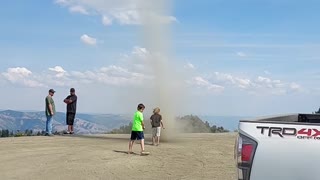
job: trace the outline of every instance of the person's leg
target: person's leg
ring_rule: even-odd
[[[142,154],[145,150],[144,141],[144,135],[143,130],[142,132],[138,132],[138,140],[140,140],[141,152]]]
[[[46,119],[47,117],[46,124],[46,134],[49,134],[49,118],[50,118],[47,114]]]
[[[141,148],[141,152],[144,152],[145,151],[144,144],[144,139],[141,139],[141,144],[140,142]]]
[[[155,144],[156,140],[156,128],[152,128],[152,145],[157,145]]]
[[[134,140],[130,140],[129,143],[129,149],[128,153],[131,154],[133,151],[132,150],[134,142]]]
[[[75,113],[70,113],[70,128],[72,135],[74,133],[73,124],[74,126]]]
[[[50,118],[47,119],[48,127],[48,135],[52,135],[52,122],[53,116],[47,116]]]
[[[71,133],[70,132],[69,121],[68,123],[69,119],[68,121],[69,117],[69,113],[67,111],[66,116],[66,120],[67,130],[67,134]]]
[[[157,139],[157,145],[159,145],[160,141],[160,137],[161,127],[157,127],[157,135],[156,133]]]
[[[71,123],[71,113],[67,112],[66,117],[66,123],[68,126],[67,134],[70,134],[72,132]]]
[[[132,130],[130,139],[129,144],[129,149],[128,154],[131,154],[133,151],[132,150],[134,142],[137,137],[137,133],[133,131]]]

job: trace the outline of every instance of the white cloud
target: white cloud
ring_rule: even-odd
[[[88,34],[83,34],[80,38],[82,42],[88,45],[96,45],[97,43],[97,39],[94,38],[87,35]]]
[[[138,46],[135,46],[131,51],[124,54],[121,54],[121,66],[124,67],[129,67],[127,68],[131,71],[140,72],[146,74],[151,74],[153,70],[153,69],[151,66],[152,61],[155,59],[155,56],[149,52],[146,48]]]
[[[302,92],[305,90],[301,87],[302,86],[294,82],[292,82],[291,84],[290,82],[290,87],[291,91],[296,92]]]
[[[212,80],[215,81],[225,84],[230,84],[237,87],[244,89],[248,88],[253,86],[253,84],[250,79],[246,78],[236,77],[230,74],[223,73],[217,72],[216,71],[212,77]]]
[[[214,74],[204,77],[199,76],[195,79],[198,83],[202,82],[203,86],[205,84],[214,84],[225,88],[226,89],[232,89],[236,90],[238,89],[243,90],[251,94],[261,95],[262,94],[266,94],[283,95],[291,93],[300,92],[305,92],[302,87],[298,84],[297,83],[283,82],[279,80],[276,80],[266,77],[259,76],[255,78],[247,78],[239,77],[229,74],[225,73],[215,72]],[[201,77],[202,79],[199,78]]]
[[[257,86],[261,87],[274,88],[281,88],[286,86],[284,82],[283,84],[280,80],[273,80],[269,78],[260,76],[258,76],[258,77],[255,82],[256,82]]]
[[[268,75],[272,74],[268,71],[266,70],[265,69],[264,74]]]
[[[107,16],[105,14],[102,18],[102,21],[103,25],[107,26],[112,25],[113,20]]]
[[[75,71],[71,73],[73,77],[79,81],[85,82],[88,83],[100,83],[110,85],[121,86],[125,86],[140,85],[145,79],[149,78],[143,74],[135,72],[132,72],[125,68],[113,65],[108,66],[100,68],[99,70],[93,71],[79,72]]]
[[[187,83],[193,86],[195,86],[199,88],[204,88],[212,92],[220,93],[221,92],[224,90],[224,87],[216,84],[214,84],[210,82],[209,81],[209,80],[202,78],[204,77],[196,76],[198,77],[193,77],[191,80],[187,81]]]
[[[56,3],[60,5],[68,5],[70,2],[70,0],[55,0],[55,4]]]
[[[184,68],[187,69],[195,69],[195,67],[192,63],[188,62],[185,66],[184,64]]]
[[[291,83],[290,86],[292,89],[300,89],[301,87],[299,84],[295,83]]]
[[[240,57],[247,57],[247,54],[243,52],[237,52],[236,55]]]
[[[90,13],[83,7],[78,5],[76,6],[71,6],[69,9],[70,12],[84,14],[84,15],[88,15]]]
[[[55,76],[59,78],[63,77],[68,73],[60,66],[56,66],[53,68],[49,68],[49,70],[54,72],[57,74]]]
[[[7,72],[2,73],[6,80],[11,81],[9,82],[14,83],[22,85],[29,87],[42,87],[43,85],[42,83],[38,82],[32,77],[33,73],[29,70],[27,68],[21,67],[18,67],[14,68],[9,68],[8,67]]]
[[[60,66],[56,66],[53,68],[49,68],[50,71],[53,71],[59,73],[65,73],[66,71]]]
[[[135,25],[142,24],[142,22],[141,18],[139,14],[136,10],[128,10],[124,11],[118,11],[110,14],[118,21],[119,24],[124,25]]]
[[[154,22],[164,23],[165,24],[179,21],[174,16],[166,15],[159,10],[161,5],[161,1],[152,1],[154,2],[139,0],[141,1],[129,0],[120,0],[116,1],[112,0],[56,0],[55,2],[61,6],[72,7],[79,7],[74,11],[84,14],[89,14],[88,9],[96,14],[100,15],[102,18],[102,23],[105,25],[111,25],[111,19],[121,25],[138,25],[143,24],[146,19],[151,20]],[[103,18],[108,17],[108,19]],[[78,8],[82,7],[83,9]]]
[[[179,21],[175,18],[177,17],[172,16],[168,16],[160,15],[154,12],[148,11],[143,13],[144,18],[138,18],[146,22],[150,23],[151,22],[155,22],[153,21],[163,24],[169,24],[174,22],[178,22]]]
[[[13,80],[26,77],[30,76],[32,73],[31,71],[26,68],[22,67],[23,68],[19,67],[16,67],[18,68],[8,68],[7,73],[5,73],[7,76],[9,80]]]
[[[113,86],[139,86],[143,84],[146,80],[152,79],[152,77],[139,72],[131,71],[127,68],[115,65],[112,65],[103,67],[97,70],[87,70],[83,72],[77,71],[71,71],[71,73],[67,73],[61,66],[57,66],[50,68],[46,71],[35,74],[29,70],[25,68],[21,67],[14,68],[10,68],[5,72],[2,73],[2,77],[13,84],[20,85],[27,87],[52,87],[61,86],[59,87],[74,85],[74,84],[81,85],[78,83],[89,84],[103,84]]]
[[[149,56],[150,55],[149,51],[145,48],[139,47],[140,46],[135,46],[132,51],[131,54],[138,57],[142,59],[146,59],[148,55]]]

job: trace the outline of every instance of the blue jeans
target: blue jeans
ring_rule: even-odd
[[[47,134],[51,135],[52,133],[52,122],[53,116],[47,115],[46,118],[47,116],[46,127],[46,134]]]

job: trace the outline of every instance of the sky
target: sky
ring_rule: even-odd
[[[2,0],[0,4],[0,89],[0,109],[27,110],[44,110],[44,100],[50,88],[57,90],[54,97],[58,111],[65,111],[63,100],[69,93],[69,88],[74,87],[78,96],[78,112],[89,113],[130,113],[135,111],[138,103],[145,103],[148,111],[157,106],[154,96],[161,97],[162,91],[154,92],[157,76],[167,75],[167,71],[155,74],[152,65],[160,57],[166,57],[171,78],[167,79],[159,85],[175,92],[176,97],[170,97],[168,102],[177,105],[176,114],[219,115],[233,115],[254,116],[293,113],[310,113],[318,110],[320,94],[320,24],[318,23],[320,2],[315,0],[302,1],[296,0],[176,0],[166,1],[167,5],[151,5],[144,0],[50,0],[38,1]],[[157,51],[149,45],[164,39],[161,45],[166,51]],[[156,26],[147,28],[147,16]],[[183,88],[176,89],[175,83],[181,83]]]

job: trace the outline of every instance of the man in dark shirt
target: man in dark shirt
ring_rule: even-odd
[[[66,122],[67,126],[68,124],[68,129],[67,134],[72,134],[74,133],[74,129],[73,127],[76,111],[77,100],[77,96],[75,94],[75,90],[76,89],[72,88],[70,90],[70,95],[65,98],[64,101],[67,105]]]

